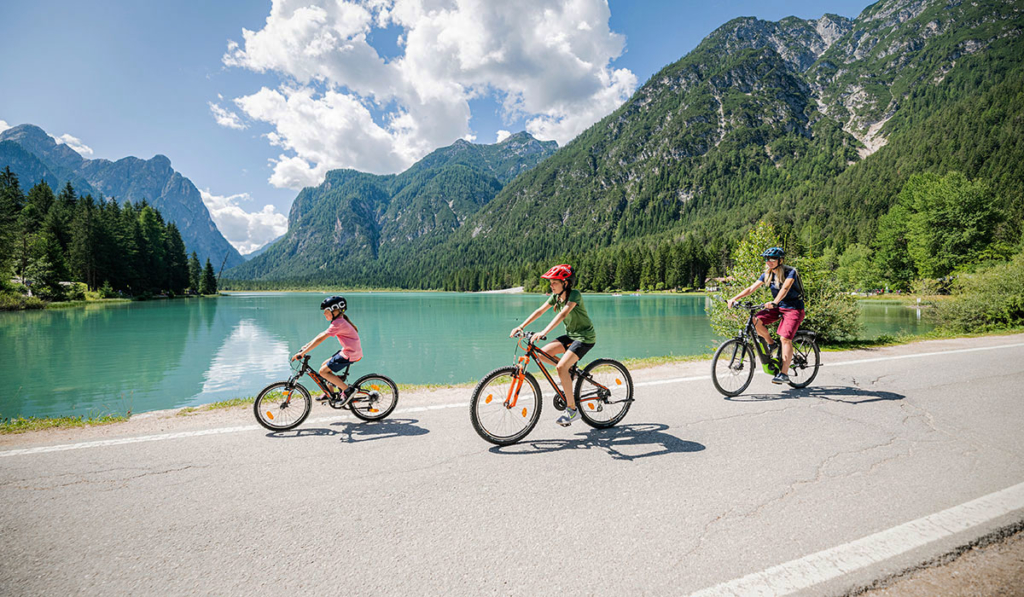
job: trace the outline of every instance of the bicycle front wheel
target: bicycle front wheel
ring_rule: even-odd
[[[791,387],[802,388],[808,386],[816,376],[820,365],[820,350],[812,334],[802,334],[798,333],[793,341],[793,356],[789,374]]]
[[[291,386],[286,382],[279,382],[270,385],[263,389],[257,396],[254,403],[254,413],[258,422],[264,427],[272,431],[283,431],[295,428],[305,420],[312,408],[312,399],[308,391],[300,384],[295,384]]]
[[[752,380],[756,363],[753,352],[747,343],[739,339],[732,339],[722,344],[714,354],[712,364],[712,380],[715,387],[723,395],[731,397],[739,395],[748,387]]]
[[[605,428],[613,426],[624,418],[633,401],[633,384],[629,372],[623,364],[610,359],[598,359],[587,365],[577,380],[575,388],[575,395],[578,411],[585,422],[594,428]]]
[[[399,392],[396,383],[387,377],[379,374],[369,374],[358,379],[353,385],[357,388],[350,403],[351,410],[354,416],[365,421],[375,421],[383,419],[393,412],[397,404]]]
[[[539,419],[542,406],[540,386],[533,375],[524,371],[522,381],[518,377],[517,368],[509,366],[497,369],[491,372],[480,381],[474,390],[470,404],[472,425],[479,435],[488,442],[502,446],[514,444],[530,433]],[[518,385],[518,392],[513,392]]]

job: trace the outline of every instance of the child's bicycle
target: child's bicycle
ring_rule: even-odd
[[[754,314],[764,306],[752,303],[735,303],[736,308],[747,309],[750,313],[746,325],[735,338],[728,340],[721,344],[713,356],[712,365],[712,380],[716,389],[725,396],[736,396],[743,392],[751,382],[758,360],[766,374],[774,376],[781,370],[781,342],[776,342],[777,350],[770,354],[762,339],[758,336],[753,320]],[[820,365],[820,352],[816,340],[816,333],[809,330],[798,330],[793,340],[793,355],[789,374],[791,387],[802,388],[810,384],[816,376]]]
[[[511,445],[529,434],[539,420],[542,404],[541,389],[536,379],[527,369],[531,361],[535,361],[554,391],[554,407],[558,410],[566,409],[566,398],[542,363],[541,356],[559,360],[531,344],[531,338],[546,339],[527,332],[517,333],[517,349],[524,349],[525,355],[518,357],[515,365],[496,369],[484,377],[475,388],[471,400],[471,420],[474,428],[483,439],[497,445]],[[581,370],[575,365],[570,373],[575,382],[574,394],[579,414],[586,423],[596,428],[611,427],[623,419],[633,401],[633,385],[630,374],[624,365],[611,359],[596,359]]]
[[[396,407],[399,393],[396,383],[386,376],[374,373],[363,376],[351,384],[356,389],[349,403],[345,404],[337,389],[308,364],[309,355],[305,355],[300,364],[292,363],[293,375],[286,381],[270,384],[257,395],[254,405],[254,413],[258,422],[270,431],[283,431],[293,429],[302,423],[311,411],[313,400],[309,392],[298,380],[306,373],[325,394],[318,400],[327,400],[330,407],[350,410],[354,416],[365,421],[376,421],[387,417]],[[348,378],[350,364],[339,376],[343,381]]]

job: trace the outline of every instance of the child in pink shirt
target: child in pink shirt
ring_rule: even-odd
[[[343,393],[344,403],[348,402],[352,393],[349,386],[342,381],[336,374],[351,364],[358,361],[363,357],[357,328],[349,319],[345,313],[347,302],[343,297],[333,296],[323,300],[320,307],[325,317],[330,323],[327,329],[319,334],[302,348],[291,360],[299,360],[329,336],[335,336],[341,344],[341,349],[323,363],[319,370],[320,375],[340,389]]]

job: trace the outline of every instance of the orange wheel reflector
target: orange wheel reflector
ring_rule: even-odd
[[[522,410],[522,415],[524,418],[527,417],[527,408],[524,407],[523,412]]]
[[[490,394],[486,397],[485,402],[487,404],[488,404],[492,401],[493,397],[493,394]]]
[[[588,405],[591,410],[594,410],[595,408],[594,404],[592,402],[588,402]]]
[[[622,380],[618,378],[616,378],[616,381],[617,385],[622,385]]]
[[[371,413],[375,413],[379,412],[379,410],[374,408],[370,408],[372,409],[369,409]]]
[[[378,391],[380,390],[380,386],[375,384],[371,385],[371,387],[374,391]]]
[[[273,421],[274,417],[271,411],[267,411],[266,414],[269,419]]]

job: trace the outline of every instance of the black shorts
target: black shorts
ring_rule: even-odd
[[[564,335],[557,338],[555,341],[563,345],[567,352],[573,352],[581,360],[595,345],[595,343],[586,343],[576,340],[571,339],[568,335]]]

